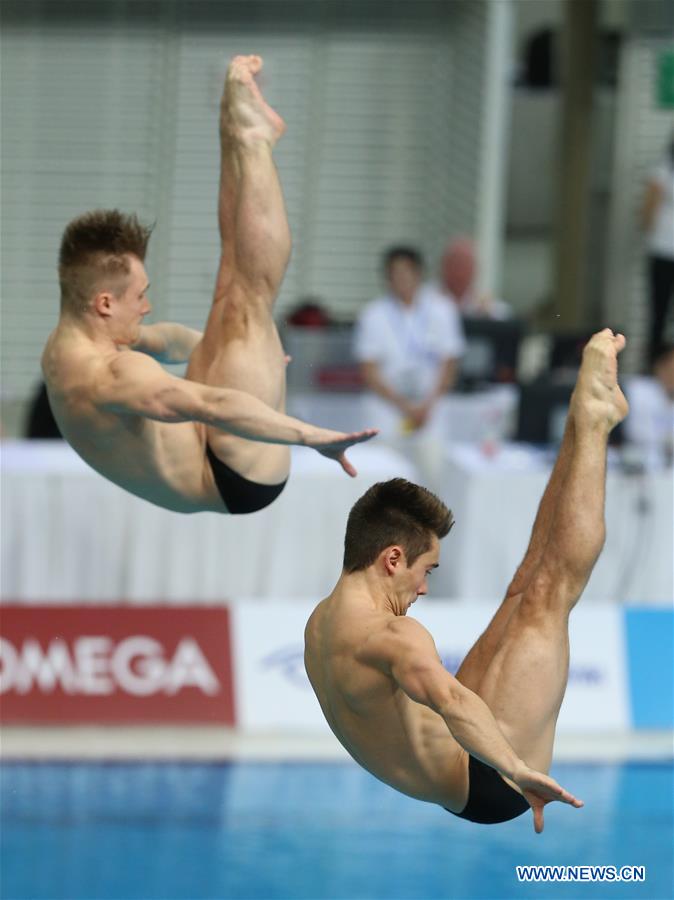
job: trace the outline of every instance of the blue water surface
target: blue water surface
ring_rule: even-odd
[[[434,898],[640,898],[670,900],[674,897],[673,773],[670,764],[557,765],[551,774],[587,803],[581,811],[555,804],[547,807],[545,833],[535,835],[530,814],[500,826],[480,826],[459,820],[439,808],[403,797],[350,763],[321,764],[77,763],[7,763],[0,767],[1,813],[0,896],[5,900],[225,900],[302,900],[306,898],[341,900],[430,900]],[[514,867],[521,864],[646,866],[645,883],[518,883]]]

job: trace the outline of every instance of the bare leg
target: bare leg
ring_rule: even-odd
[[[191,356],[186,377],[212,385],[232,387],[247,391],[279,411],[285,410],[285,358],[272,316],[272,306],[289,261],[291,242],[283,197],[272,155],[272,147],[285,130],[284,122],[264,101],[253,79],[263,65],[259,57],[236,57],[228,68],[222,100],[220,125],[221,167],[218,213],[222,252],[213,301],[202,340]],[[289,448],[256,443],[209,429],[206,436],[213,452],[238,473],[256,482],[274,484],[286,479],[289,468]]]
[[[478,692],[489,706],[514,749],[532,767],[544,772],[549,769],[557,718],[567,684],[569,655],[568,616],[585,586],[603,545],[605,534],[604,511],[607,440],[610,431],[627,413],[627,404],[617,384],[617,354],[624,345],[624,339],[605,330],[592,338],[585,350],[580,373],[571,404],[574,434],[568,453],[567,468],[550,521],[548,538],[536,567],[522,583],[518,602],[505,626],[494,655],[482,677]]]
[[[527,551],[508,588],[504,599],[488,626],[466,656],[455,677],[465,686],[478,693],[482,679],[498,647],[510,618],[519,605],[523,590],[530,582],[541,560],[543,552],[549,541],[551,524],[568,472],[575,439],[575,425],[571,410],[567,418],[564,435],[556,461],[539,506]]]

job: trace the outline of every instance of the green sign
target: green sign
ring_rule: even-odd
[[[674,50],[662,52],[659,56],[658,61],[657,95],[658,105],[662,108],[674,108]]]

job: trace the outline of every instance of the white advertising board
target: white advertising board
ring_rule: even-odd
[[[241,729],[251,731],[324,732],[328,730],[306,675],[303,662],[303,632],[313,604],[301,602],[240,602],[231,606],[231,615],[236,720]],[[575,609],[571,619],[571,664],[567,691],[559,720],[558,731],[612,731],[629,727],[629,716],[622,611],[610,605]],[[494,610],[491,606],[480,603],[421,600],[413,608],[414,615],[433,635],[440,655],[449,671],[454,672],[489,621]],[[536,689],[535,683],[521,686],[523,691]]]
[[[238,726],[244,731],[329,732],[305,671],[303,659],[303,638],[306,622],[313,609],[313,604],[300,602],[250,602],[235,603],[230,607],[235,697],[235,713]]]

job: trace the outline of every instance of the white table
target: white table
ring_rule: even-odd
[[[494,600],[502,596],[525,552],[538,505],[550,473],[552,462],[550,457],[523,446],[505,445],[493,456],[487,456],[475,445],[454,445],[445,451],[441,496],[455,513],[456,525],[443,543],[441,567],[433,576],[432,590],[436,595],[481,600]],[[605,546],[584,593],[584,601],[626,601],[637,604],[671,604],[674,596],[673,559],[674,477],[671,469],[630,476],[621,470],[617,459],[610,453],[606,503],[607,537]]]
[[[346,518],[354,502],[373,482],[399,476],[417,480],[415,467],[389,449],[375,444],[353,448],[349,455],[360,475],[352,480],[334,463],[309,450],[294,448],[292,477],[281,496],[266,510],[239,518],[209,513],[186,515],[165,511],[124,492],[93,471],[63,442],[3,442],[0,447],[2,462],[2,552],[1,593],[4,601],[161,602],[212,602],[235,597],[319,598],[329,591],[340,574]]]

